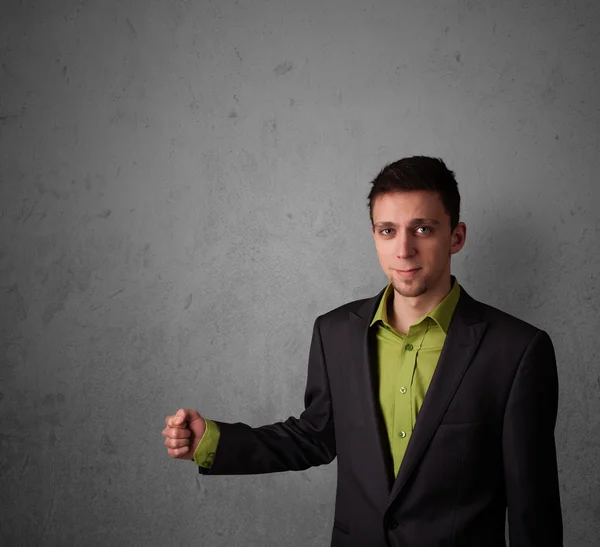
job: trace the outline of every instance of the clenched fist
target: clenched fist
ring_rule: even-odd
[[[169,456],[178,459],[193,460],[193,455],[206,429],[206,423],[203,417],[195,410],[179,409],[175,415],[169,416],[165,419],[166,427],[161,433],[165,438],[164,444],[167,446]]]

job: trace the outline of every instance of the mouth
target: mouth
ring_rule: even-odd
[[[409,277],[417,273],[421,268],[412,268],[414,269],[403,270],[397,269],[393,269],[394,272],[398,275],[404,277]]]

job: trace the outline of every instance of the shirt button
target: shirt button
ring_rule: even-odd
[[[401,438],[405,438],[406,436],[406,432],[404,431],[400,431],[402,432],[399,432],[398,436]]]
[[[409,351],[413,350],[413,345],[411,344],[407,344],[405,347],[405,349]]]
[[[400,391],[400,393],[404,394],[408,391],[407,390],[405,387],[401,387],[399,391]]]

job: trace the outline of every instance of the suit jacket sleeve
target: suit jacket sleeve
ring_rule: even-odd
[[[558,395],[558,379],[554,349],[550,338],[545,331],[537,331],[525,351],[517,369],[506,407],[503,429],[503,456],[505,485],[508,509],[509,538],[511,547],[559,547],[563,545],[563,532],[554,431],[557,413]]]
[[[211,475],[236,474],[254,474],[295,470],[301,470],[331,462],[336,455],[334,428],[330,390],[319,325],[319,317],[314,324],[309,356],[306,388],[304,398],[304,409],[299,418],[291,417],[285,421],[253,428],[243,423],[228,423],[216,421],[220,431],[220,437],[211,469],[199,467],[199,473]]]

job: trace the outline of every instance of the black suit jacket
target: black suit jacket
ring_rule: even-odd
[[[398,474],[394,479],[390,451],[378,401],[376,341],[369,325],[383,292],[372,298],[352,302],[316,318],[309,357],[304,412],[297,418],[291,417],[284,422],[254,428],[242,423],[218,423],[222,435],[211,469],[198,468],[202,474],[250,474],[299,470],[331,462],[337,456],[337,485],[332,547],[433,547],[450,546],[505,547],[505,522],[507,506],[510,547],[562,547],[562,522],[554,434],[558,394],[557,370],[553,345],[547,333],[521,320],[473,299],[462,289],[437,366]]]

